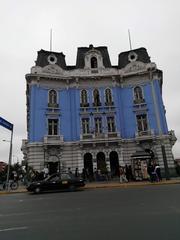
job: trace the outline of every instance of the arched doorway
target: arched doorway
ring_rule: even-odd
[[[59,168],[59,160],[57,156],[55,155],[51,155],[53,156],[49,156],[48,163],[49,175],[51,175],[58,172]]]
[[[97,170],[98,168],[101,172],[102,173],[106,173],[107,170],[106,167],[105,154],[103,152],[99,152],[97,155]]]
[[[119,162],[118,153],[115,151],[111,151],[109,156],[110,158],[110,163],[111,175],[112,177],[120,175],[119,174]]]
[[[92,154],[90,153],[86,153],[84,156],[84,168],[88,173],[88,174],[90,177],[93,176],[93,169]]]
[[[51,175],[58,172],[58,162],[48,162],[49,175]]]

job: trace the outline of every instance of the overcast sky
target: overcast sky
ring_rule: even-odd
[[[118,53],[129,50],[128,29],[130,29],[133,48],[145,47],[151,57],[151,61],[156,63],[159,69],[163,70],[163,97],[166,110],[166,114],[169,130],[174,130],[178,139],[173,148],[174,158],[180,158],[180,106],[180,42],[180,0],[153,0],[149,1],[143,0],[50,0],[0,0],[0,28],[1,32],[0,45],[0,70],[1,74],[0,83],[0,116],[6,119],[14,124],[13,155],[13,162],[22,161],[21,145],[21,141],[26,138],[26,98],[25,93],[26,87],[25,74],[30,72],[30,68],[33,66],[37,56],[37,51],[41,49],[50,50],[50,29],[53,28],[53,51],[62,52],[66,55],[66,63],[69,65],[75,65],[76,61],[77,47],[88,47],[90,43],[96,46],[107,46],[109,51],[111,63],[116,66],[118,62]],[[0,127],[0,161],[8,161],[9,147],[9,142],[1,141],[4,139],[10,141],[10,131]]]

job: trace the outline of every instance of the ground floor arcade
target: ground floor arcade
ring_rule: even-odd
[[[161,140],[153,141],[144,141],[138,142],[134,140],[122,141],[89,143],[83,144],[79,142],[73,143],[47,144],[41,143],[29,143],[26,141],[22,148],[24,155],[24,160],[37,171],[43,171],[44,168],[48,168],[49,174],[59,171],[68,171],[69,167],[73,173],[74,173],[77,168],[80,173],[85,169],[92,176],[95,170],[99,170],[103,173],[107,171],[110,172],[111,176],[118,176],[120,166],[124,166],[126,165],[131,166],[133,173],[141,179],[143,178],[143,172],[142,168],[147,166],[151,158],[159,164],[162,170],[162,173],[168,170],[170,175],[174,175],[175,171],[174,164],[174,160],[172,152],[172,145],[168,135]],[[154,156],[151,156],[152,152]]]

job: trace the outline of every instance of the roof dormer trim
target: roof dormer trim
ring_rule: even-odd
[[[84,60],[85,64],[84,68],[87,69],[103,69],[105,68],[103,62],[103,58],[101,52],[93,48],[94,49],[89,50],[85,55],[85,56]],[[97,62],[97,67],[92,67],[91,59],[93,58],[96,58]]]

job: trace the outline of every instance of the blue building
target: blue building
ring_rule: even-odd
[[[92,176],[94,169],[100,169],[102,173],[108,169],[113,176],[117,175],[119,166],[130,165],[136,178],[143,179],[148,164],[153,161],[159,164],[162,170],[166,174],[174,174],[174,161],[172,151],[172,147],[176,140],[174,132],[168,130],[162,96],[162,88],[163,78],[162,71],[157,68],[155,63],[151,62],[148,54],[145,48],[141,48],[121,53],[120,52],[117,65],[112,66],[107,48],[103,46],[97,47],[91,46],[78,48],[77,54],[76,65],[72,66],[66,66],[65,55],[62,53],[39,50],[35,66],[32,67],[30,73],[26,75],[27,89],[26,93],[27,97],[27,131],[28,135],[27,140],[23,140],[22,150],[24,154],[24,158],[28,164],[38,171],[40,171],[47,167],[51,173],[63,170],[66,171],[69,167],[73,172],[77,167],[81,173],[83,167]]]

